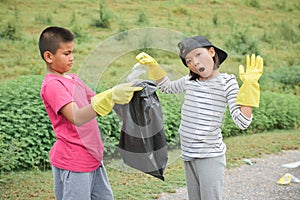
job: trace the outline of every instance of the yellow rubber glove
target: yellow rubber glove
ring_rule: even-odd
[[[246,56],[247,71],[246,69],[246,73],[242,64],[239,67],[239,75],[243,83],[240,89],[238,94],[236,103],[240,105],[255,107],[259,107],[260,95],[260,89],[258,81],[261,76],[263,72],[263,58],[259,56],[256,57],[255,54],[251,54],[251,60],[249,55]]]
[[[91,104],[93,108],[99,115],[104,116],[108,114],[112,109],[115,103],[118,104],[125,104],[129,103],[133,96],[135,91],[139,91],[143,89],[142,87],[132,87],[132,83],[125,83],[123,84],[117,85],[111,89],[105,91],[94,96],[91,100]]]
[[[146,53],[142,52],[136,56],[137,63],[138,62],[143,65],[145,65],[149,68],[148,69],[149,78],[153,80],[159,80],[165,77],[166,73],[159,65],[156,60]]]

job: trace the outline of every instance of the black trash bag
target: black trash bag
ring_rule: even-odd
[[[121,105],[115,105],[114,109],[123,122],[118,149],[121,157],[123,159],[124,163],[131,167],[160,179],[164,181],[163,173],[167,163],[168,159],[166,139],[163,127],[163,123],[162,112],[159,100],[156,94],[156,83],[149,81],[142,81],[134,84],[134,86],[144,87],[141,91],[136,92],[129,104]]]

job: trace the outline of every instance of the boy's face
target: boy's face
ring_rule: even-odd
[[[215,51],[213,47],[209,48],[211,49],[203,48],[197,48],[191,51],[186,55],[185,60],[188,67],[191,71],[197,74],[201,77],[205,79],[206,79],[210,78],[213,74],[214,68],[214,63],[213,56],[215,55]]]
[[[64,73],[69,71],[71,68],[73,64],[74,56],[73,58],[74,47],[74,43],[73,41],[71,42],[61,43],[60,46],[59,50],[58,48],[55,54],[53,54],[50,52],[49,51],[48,59],[46,60],[49,64],[50,71],[54,73],[64,74]]]

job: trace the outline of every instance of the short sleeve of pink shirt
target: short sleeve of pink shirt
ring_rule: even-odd
[[[92,171],[99,167],[102,160],[104,147],[101,139],[97,121],[96,118],[92,120],[80,127],[77,127],[66,119],[59,111],[62,107],[71,102],[75,102],[78,106],[80,108],[89,104],[91,97],[95,95],[76,75],[70,75],[71,79],[51,74],[47,74],[44,79],[41,90],[41,97],[43,101],[54,131],[56,137],[56,141],[50,151],[50,164],[59,168],[77,172],[87,172]]]

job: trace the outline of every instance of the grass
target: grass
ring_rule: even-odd
[[[165,192],[173,193],[178,188],[185,186],[185,180],[182,160],[180,158],[180,150],[175,150],[170,152],[169,153],[169,162],[164,174],[165,178],[164,182],[150,176],[131,170],[117,170],[113,161],[109,160],[106,161],[106,167],[113,191],[116,199],[157,199],[160,193]],[[228,149],[226,154],[227,158],[227,168],[236,167],[240,166],[243,162],[243,158],[253,158],[262,157],[267,154],[275,154],[280,152],[283,150],[294,150],[300,148],[300,135],[299,130],[285,130],[283,131],[275,131],[250,135],[244,135],[235,137],[225,138],[225,142]],[[54,199],[52,177],[51,171],[41,171],[34,169],[30,171],[22,171],[5,174],[0,174],[0,199]]]
[[[261,2],[256,0],[232,0],[224,2],[219,0],[187,1],[182,0],[170,1],[134,1],[130,0],[102,1],[102,6],[105,6],[105,20],[109,20],[110,28],[100,28],[94,25],[95,21],[99,20],[100,6],[99,0],[62,2],[58,0],[51,1],[39,0],[24,1],[16,0],[12,1],[2,0],[0,4],[1,8],[0,15],[0,71],[0,81],[16,78],[21,75],[41,75],[45,73],[45,66],[39,55],[37,44],[39,35],[44,28],[51,25],[63,26],[72,30],[76,34],[75,60],[72,72],[77,72],[88,56],[104,40],[122,31],[146,27],[153,27],[164,28],[177,31],[187,36],[199,34],[207,36],[218,46],[224,48],[230,54],[220,71],[237,74],[237,66],[245,62],[244,55],[237,51],[239,44],[231,44],[233,37],[236,33],[243,33],[246,47],[252,42],[264,58],[266,72],[281,66],[300,65],[300,60],[295,49],[299,49],[299,31],[300,3],[296,0],[287,1],[277,0],[269,0]],[[134,57],[136,52],[124,55],[127,59],[117,58],[111,62],[112,68],[117,71],[120,66],[132,67],[135,61]],[[168,57],[158,54],[154,56],[163,63],[168,63],[174,67],[183,68],[177,56]],[[117,73],[112,73],[109,79],[100,79],[101,83],[119,78]],[[246,53],[252,53],[250,48]]]

